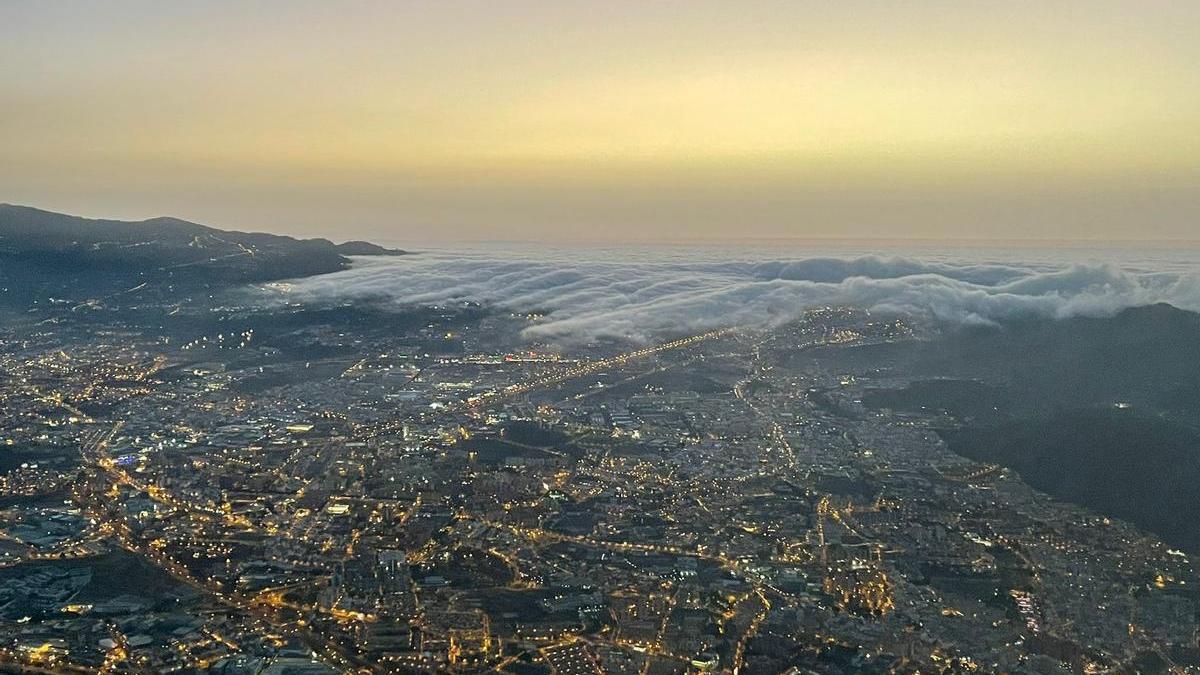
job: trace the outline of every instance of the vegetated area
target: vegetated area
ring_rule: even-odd
[[[1031,486],[1065,500],[1078,503],[1110,516],[1125,519],[1162,537],[1167,543],[1192,551],[1200,551],[1200,523],[1197,519],[1200,496],[1200,432],[1162,418],[1114,408],[1062,411],[1039,418],[1024,418],[991,425],[972,425],[940,432],[954,452],[971,458],[999,464],[1015,469]]]
[[[971,458],[1011,467],[1035,488],[1110,516],[1126,519],[1180,548],[1200,552],[1200,522],[1196,517],[1200,500],[1200,315],[1162,304],[1124,310],[1112,317],[1020,320],[999,326],[950,329],[931,342],[847,350],[843,367],[870,370],[909,380],[903,387],[868,389],[861,401],[870,408],[943,417],[945,427],[939,431],[954,452]]]
[[[1200,424],[1200,314],[1161,304],[1126,309],[1111,317],[1031,318],[1011,321],[1002,325],[949,328],[935,340],[913,343],[895,343],[842,350],[841,366],[854,370],[880,370],[915,381],[897,396],[878,394],[871,404],[902,409],[940,407],[952,412],[979,412],[995,406],[1000,417],[1037,414],[1047,410],[1121,403],[1178,417],[1180,421]]]

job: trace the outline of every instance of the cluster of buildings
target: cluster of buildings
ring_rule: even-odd
[[[867,672],[1122,672],[1133,667],[1200,668],[1194,589],[1200,584],[1187,556],[1124,524],[1040,496],[1009,471],[956,457],[922,418],[863,406],[863,392],[885,378],[839,361],[843,349],[912,339],[912,327],[845,308],[819,309],[790,324],[762,333],[720,331],[625,353],[609,344],[578,347],[565,353],[519,345],[513,320],[472,309],[427,313],[397,325],[258,324],[242,311],[213,337],[161,336],[149,328],[96,331],[12,329],[0,337],[0,497],[0,661],[63,671],[272,673],[497,671],[514,675]]]

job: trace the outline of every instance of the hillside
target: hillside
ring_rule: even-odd
[[[1195,505],[1200,499],[1200,432],[1158,417],[1110,407],[1060,412],[993,425],[971,426],[956,430],[945,430],[941,433],[954,452],[977,460],[1005,465],[1017,471],[1031,485],[1061,499],[1085,505],[1101,513],[1128,520],[1187,551],[1200,551],[1200,525],[1195,518]]]
[[[163,281],[181,287],[230,285],[308,276],[342,270],[350,264],[349,255],[398,255],[404,253],[359,241],[337,244],[325,239],[301,239],[273,234],[226,231],[174,218],[156,218],[137,222],[89,219],[22,206],[0,204],[0,280],[11,300],[36,298],[39,294],[91,289],[99,291],[145,281]]]
[[[866,369],[880,368],[922,381],[897,392],[870,392],[867,405],[905,410],[935,409],[969,417],[1006,417],[1037,414],[1046,410],[1124,404],[1185,419],[1200,420],[1200,315],[1164,304],[1128,308],[1110,317],[1074,317],[1056,320],[1033,318],[1013,321],[997,326],[950,328],[936,340],[912,344],[869,346],[840,355],[850,367]]]
[[[1161,304],[1126,309],[1113,316],[1020,320],[997,326],[951,329],[931,342],[850,350],[841,366],[903,375],[911,383],[898,389],[868,389],[862,400],[868,407],[937,415],[945,426],[939,431],[954,453],[1011,467],[1032,485],[1056,497],[1090,507],[1100,513],[1126,519],[1187,551],[1200,551],[1200,528],[1193,515],[1200,482],[1200,314]]]

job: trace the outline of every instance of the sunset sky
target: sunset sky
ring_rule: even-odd
[[[225,228],[392,240],[616,240],[769,237],[1200,239],[1200,3],[1139,1],[730,1],[364,2],[69,1],[5,0],[0,12],[0,200],[102,218],[173,215]]]

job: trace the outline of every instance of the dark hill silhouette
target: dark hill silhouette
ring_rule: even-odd
[[[1200,423],[1200,315],[1165,304],[1128,308],[1110,317],[1030,318],[1011,321],[999,326],[955,328],[931,342],[905,345],[882,345],[847,351],[846,358],[857,367],[890,369],[914,377],[932,380],[908,388],[909,400],[893,395],[871,395],[869,401],[881,406],[903,409],[936,408],[960,415],[985,416],[994,405],[998,416],[1035,414],[1046,410],[1124,403],[1174,415],[1190,415]],[[938,377],[982,383],[973,385],[931,382]]]
[[[918,380],[900,390],[876,390],[863,397],[867,405],[916,412],[948,412],[957,422],[940,431],[952,450],[962,455],[1011,467],[1032,485],[1056,497],[1088,506],[1099,513],[1128,520],[1178,547],[1200,553],[1200,521],[1196,517],[1200,487],[1200,314],[1161,304],[1126,309],[1110,317],[1078,317],[1062,319],[1024,319],[999,326],[955,329],[928,343],[859,349],[847,356],[856,368],[884,367]]]
[[[346,255],[398,255],[404,253],[359,241],[336,244],[326,239],[300,239],[276,234],[227,231],[166,216],[140,221],[90,219],[46,211],[30,207],[2,204],[0,208],[0,280],[15,297],[54,291],[61,292],[74,288],[100,291],[142,281],[165,281],[177,287],[230,285],[308,276],[342,270],[351,263]]]
[[[1029,484],[1061,499],[1081,504],[1110,516],[1125,519],[1187,551],[1200,551],[1200,523],[1196,518],[1200,495],[1200,433],[1186,426],[1131,410],[1108,408],[1056,412],[1033,418],[941,432],[954,452],[980,460],[1005,465],[1017,471]]]

